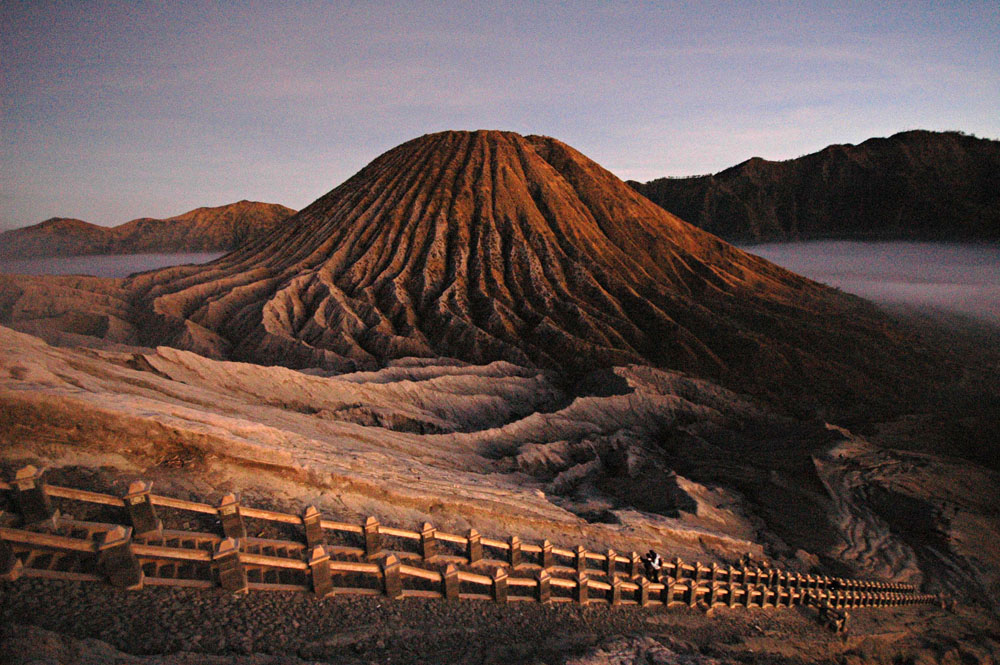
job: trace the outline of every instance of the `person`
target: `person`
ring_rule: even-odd
[[[659,554],[651,548],[648,553],[641,558],[644,564],[646,577],[651,581],[656,582],[660,582],[660,574],[662,567],[662,559]]]

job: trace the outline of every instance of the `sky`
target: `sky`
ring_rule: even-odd
[[[60,2],[4,0],[0,13],[0,231],[63,215],[109,226],[142,216],[167,217],[201,206],[251,199],[302,208],[340,183],[384,151],[421,134],[449,129],[494,128],[561,138],[625,180],[712,173],[750,158],[789,159],[838,143],[854,143],[908,129],[959,130],[987,138],[1000,138],[1000,2],[982,2],[648,2],[410,3],[348,2]]]

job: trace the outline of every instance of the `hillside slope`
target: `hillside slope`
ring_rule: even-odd
[[[32,226],[0,233],[0,258],[19,258],[105,254],[156,253],[196,251],[228,251],[267,233],[295,212],[284,205],[244,201],[217,207],[203,207],[166,219],[140,218],[115,227],[103,227],[74,219],[53,218]]]
[[[664,178],[645,183],[629,182],[632,187],[669,211],[698,226],[731,241],[776,241],[823,238],[861,239],[1000,240],[1000,142],[951,132],[907,131],[888,138],[872,138],[858,145],[832,145],[821,151],[792,160],[775,162],[756,157],[713,175],[684,178]]]

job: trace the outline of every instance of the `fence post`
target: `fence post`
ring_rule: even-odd
[[[32,465],[27,465],[16,472],[12,484],[15,502],[24,523],[29,524],[58,519],[58,512],[53,507],[45,489],[42,477],[45,469],[38,469]]]
[[[748,609],[752,607],[753,593],[754,589],[751,585],[743,583],[742,587],[745,593],[744,600],[744,607]],[[744,571],[746,570],[744,567]]]
[[[616,605],[620,605],[622,601],[621,594],[621,580],[616,576],[612,576],[610,579],[611,590],[610,595],[610,604],[614,606]]]
[[[221,588],[234,593],[244,593],[248,591],[248,582],[246,572],[239,558],[239,552],[241,544],[238,539],[230,538],[225,538],[218,543],[213,554],[213,561],[217,567]]]
[[[380,555],[381,547],[381,539],[379,529],[379,521],[373,516],[369,516],[363,525],[364,545],[366,558],[369,560],[374,560]]]
[[[683,560],[679,557],[674,557],[672,564],[674,568],[674,573],[673,578],[680,580],[683,576]]]
[[[436,529],[430,523],[424,522],[420,536],[421,548],[422,556],[424,561],[430,561],[438,556],[438,541],[436,535]]]
[[[630,568],[629,573],[630,577],[634,579],[640,575],[641,557],[637,552],[633,551],[629,555],[630,560],[629,564]]]
[[[606,564],[606,574],[609,580],[613,580],[616,574],[617,564],[616,560],[617,554],[613,549],[609,549],[606,554],[607,559]]]
[[[470,564],[474,564],[483,559],[483,551],[481,541],[481,534],[475,529],[473,528],[469,530],[467,538],[467,549],[466,554]]]
[[[578,545],[575,551],[575,555],[576,561],[575,561],[577,573],[582,575],[587,569],[587,559],[586,557],[587,551],[584,546]]]
[[[137,589],[142,587],[144,576],[138,560],[132,552],[130,544],[133,529],[129,527],[117,526],[102,534],[101,540],[98,546],[98,566],[111,585],[121,588],[130,589]]]
[[[583,572],[577,572],[577,585],[575,589],[575,598],[576,602],[582,605],[586,605],[589,600],[589,578],[587,574]]]
[[[553,544],[547,539],[543,541],[541,548],[541,565],[543,569],[551,568],[554,564]]]
[[[669,607],[673,602],[675,598],[676,590],[680,585],[680,581],[678,578],[668,576],[666,580],[663,583],[663,588],[660,593],[660,597],[665,607]]]
[[[688,591],[687,595],[688,605],[691,609],[697,606],[697,593],[699,585],[698,581],[695,579],[690,579],[688,582]]]
[[[551,575],[544,568],[540,573],[538,579],[538,602],[542,604],[548,604],[551,600]]]
[[[162,522],[157,516],[156,511],[151,499],[152,482],[137,480],[130,484],[123,499],[131,521],[135,536],[139,537],[151,534],[162,534]]]
[[[771,605],[769,598],[769,588],[766,584],[762,583],[757,583],[757,589],[761,595],[761,608],[765,608]]]
[[[399,599],[403,597],[403,593],[401,569],[401,562],[395,555],[389,554],[382,563],[382,567],[385,595],[393,599]]]
[[[218,507],[218,515],[222,525],[223,534],[226,538],[241,539],[246,538],[246,531],[243,519],[240,512],[239,497],[236,493],[228,493],[222,499]]]
[[[321,515],[318,509],[313,505],[308,505],[304,511],[302,517],[307,547],[314,548],[325,544],[325,538],[321,523]]]
[[[508,601],[508,573],[502,568],[498,567],[495,571],[492,580],[492,593],[494,601],[499,604],[506,604]]]
[[[445,599],[450,600],[458,600],[460,597],[460,580],[458,571],[453,564],[448,564],[442,578],[442,592]]]
[[[316,596],[322,598],[327,596],[333,593],[333,587],[332,578],[329,561],[330,561],[330,556],[322,545],[317,545],[312,550],[308,564],[310,568],[312,580],[313,590]]]
[[[737,587],[731,580],[728,585],[728,594],[727,603],[729,608],[734,608],[736,605],[736,591]]]
[[[9,581],[13,581],[20,577],[23,567],[21,560],[15,554],[13,549],[8,542],[0,539],[0,580]]]
[[[521,565],[522,559],[522,552],[521,541],[519,537],[515,535],[511,535],[509,539],[509,564],[512,569]]]
[[[638,604],[642,607],[649,605],[649,587],[650,583],[648,579],[644,577],[640,577],[638,582],[639,588]]]

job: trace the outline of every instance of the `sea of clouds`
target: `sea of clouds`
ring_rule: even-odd
[[[1000,244],[977,244],[901,242],[808,241],[804,242],[761,244],[742,247],[748,251],[812,279],[880,303],[901,304],[962,314],[1000,324]]]

